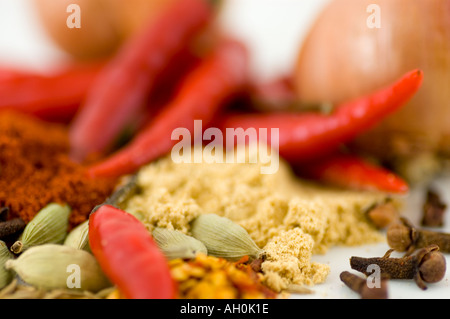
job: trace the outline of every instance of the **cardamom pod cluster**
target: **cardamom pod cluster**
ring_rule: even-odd
[[[45,245],[34,246],[26,250],[17,258],[6,261],[5,265],[6,269],[10,269],[17,273],[24,282],[38,288],[49,290],[56,289],[73,289],[76,291],[82,290],[86,291],[97,292],[112,285],[101,269],[96,259],[91,253],[65,245],[55,244],[43,244]]]
[[[64,241],[64,245],[72,247],[90,252],[89,237],[89,220],[86,220],[86,221],[77,226],[70,231]]]
[[[51,203],[38,212],[34,218],[27,224],[23,232],[17,241],[11,246],[11,249],[16,255],[33,246],[35,246],[50,243],[58,244],[63,242],[67,234],[69,222],[69,217],[71,210],[68,205],[62,205],[54,203]]]
[[[207,249],[209,255],[224,258],[229,260],[236,261],[245,256],[249,256],[250,259],[259,259],[265,251],[259,248],[244,228],[227,218],[219,216],[215,214],[202,214],[193,220],[191,227],[191,232],[193,237],[203,242]]]
[[[10,252],[5,242],[0,240],[0,289],[6,286],[12,281],[13,277],[13,272],[5,268],[5,263],[9,260],[13,259],[14,255]]]
[[[179,231],[175,230],[171,230],[166,228],[155,228],[152,232],[153,237],[158,246],[167,258],[171,260],[179,258],[184,259],[189,259],[194,258],[198,253],[202,253],[207,254],[207,249],[205,245],[200,241]]]

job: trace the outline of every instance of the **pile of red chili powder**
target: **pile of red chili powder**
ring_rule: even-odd
[[[71,161],[69,157],[69,141],[66,127],[60,124],[43,122],[37,119],[19,114],[1,112],[0,117],[0,207],[8,207],[10,211],[10,217],[20,217],[27,223],[35,216],[37,212],[51,202],[68,204],[72,210],[70,221],[72,227],[86,220],[91,210],[97,205],[102,203],[113,191],[116,181],[109,179],[88,179],[84,173],[84,167]]]

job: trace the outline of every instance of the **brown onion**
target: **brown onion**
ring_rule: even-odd
[[[424,71],[424,85],[414,98],[400,110],[368,133],[358,138],[355,143],[359,149],[389,161],[396,159],[414,158],[427,154],[437,154],[446,156],[450,155],[450,0],[333,0],[319,16],[305,40],[299,53],[296,69],[296,91],[302,101],[307,103],[322,102],[338,103],[372,91],[391,82],[400,75],[412,69],[419,68]],[[373,22],[374,13],[368,5],[378,5],[381,21],[380,28],[369,28],[367,21]]]

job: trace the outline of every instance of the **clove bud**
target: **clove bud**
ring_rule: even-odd
[[[367,283],[367,280],[358,276],[347,271],[345,271],[340,274],[340,278],[343,283],[352,290],[360,295],[361,299],[388,299],[387,279],[383,278],[380,282],[380,287],[376,287],[370,288]]]
[[[421,222],[422,226],[433,227],[438,227],[443,226],[444,222],[444,217],[447,206],[441,199],[439,195],[433,190],[428,190],[426,200],[423,206],[423,214]]]
[[[381,275],[391,279],[414,279],[417,285],[423,290],[427,289],[425,283],[434,283],[438,282],[444,278],[446,270],[446,260],[442,253],[439,252],[439,247],[436,245],[431,245],[421,249],[413,255],[408,255],[401,258],[391,258],[390,256],[394,249],[389,249],[383,257],[366,258],[360,257],[351,257],[350,262],[351,268],[366,274],[369,275],[367,271],[369,265],[377,265],[380,267]]]
[[[390,199],[385,202],[380,204],[377,204],[369,208],[366,213],[367,218],[369,219],[374,226],[380,229],[383,229],[387,227],[391,224],[398,220],[400,214],[398,209]]]
[[[387,231],[387,241],[389,246],[395,250],[401,252],[405,251],[409,254],[413,252],[415,249],[427,247],[430,245],[437,245],[442,253],[450,253],[450,234],[446,233],[431,231],[422,229],[418,229],[411,224],[405,217],[401,217],[398,223],[392,224]]]
[[[26,224],[21,218],[14,218],[6,221],[0,222],[0,239],[4,240],[13,235],[18,234],[25,228]]]

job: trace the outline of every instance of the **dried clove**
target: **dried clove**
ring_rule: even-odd
[[[387,200],[387,201],[380,204],[376,204],[369,208],[366,212],[367,217],[374,226],[380,229],[383,229],[387,227],[391,224],[398,220],[400,214],[398,209],[391,200]]]
[[[352,290],[360,295],[361,299],[388,299],[388,293],[387,278],[381,278],[379,287],[371,287],[367,284],[367,280],[358,276],[347,271],[345,271],[340,274],[340,278],[343,283]]]
[[[9,207],[1,207],[0,210],[0,222],[3,222],[8,220],[9,218],[10,211]]]
[[[418,229],[411,224],[405,217],[401,217],[398,223],[392,224],[387,231],[387,241],[390,247],[401,252],[405,251],[409,254],[413,252],[415,249],[427,247],[428,246],[434,244],[438,246],[440,251],[444,253],[450,253],[450,234],[422,229]]]
[[[426,200],[423,206],[423,214],[421,222],[422,226],[433,227],[439,227],[443,226],[444,222],[444,217],[447,206],[444,202],[442,202],[440,197],[435,191],[428,189]]]
[[[351,257],[350,262],[351,268],[369,276],[368,270],[369,265],[378,265],[380,268],[381,276],[385,276],[390,279],[414,279],[419,288],[423,290],[427,289],[426,283],[434,283],[438,282],[444,278],[446,270],[446,260],[442,253],[440,253],[438,245],[431,245],[418,251],[413,255],[407,255],[401,258],[391,258],[390,256],[394,249],[389,249],[383,257],[364,258],[362,257]]]
[[[10,236],[18,233],[24,229],[26,225],[26,223],[20,218],[15,218],[2,222],[0,222],[0,239],[4,240]]]

